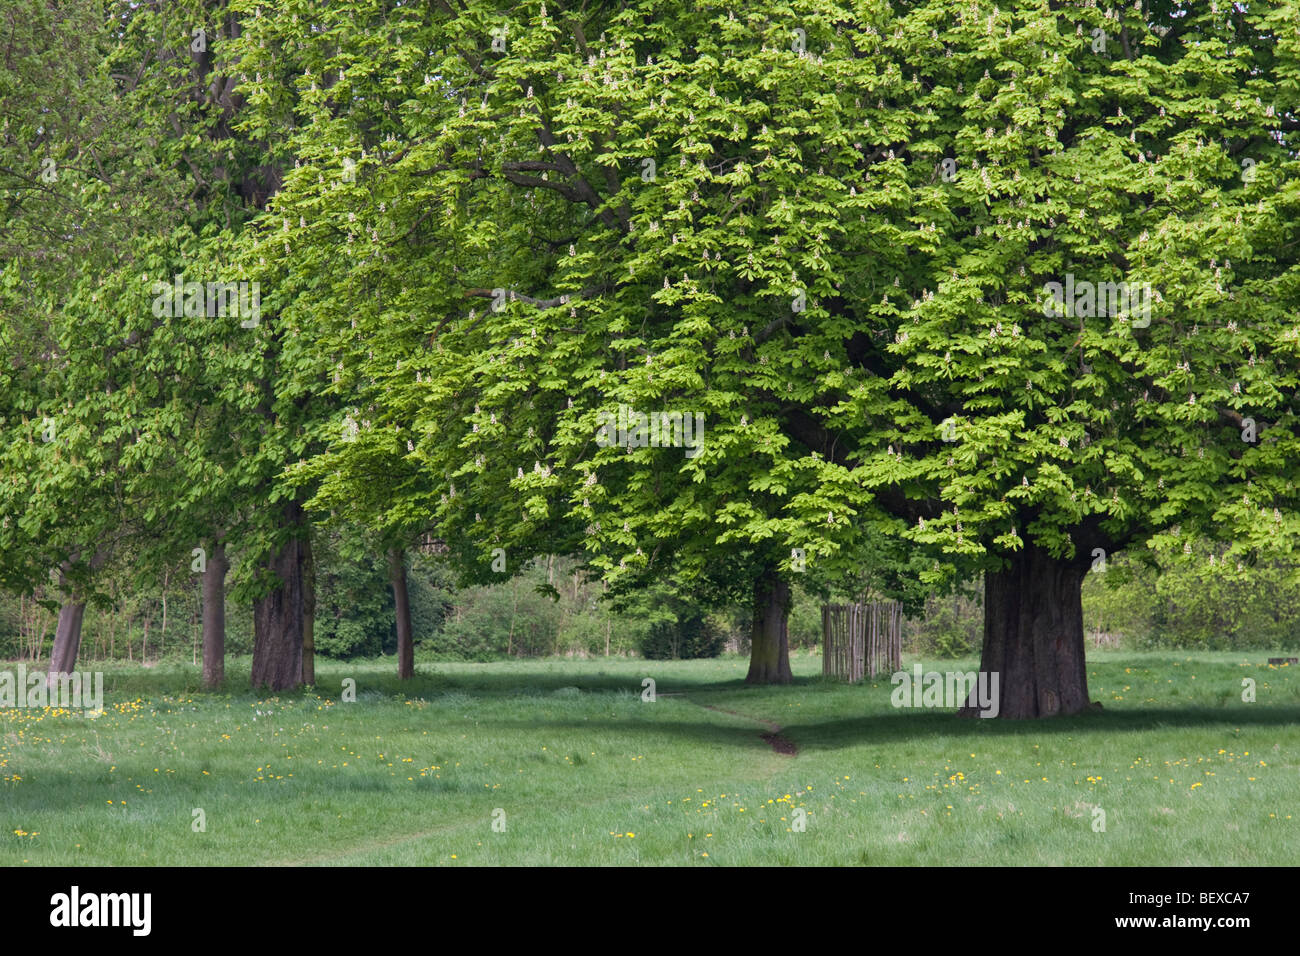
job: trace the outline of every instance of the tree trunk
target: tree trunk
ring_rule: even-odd
[[[202,629],[203,657],[202,682],[205,689],[211,690],[218,689],[224,681],[225,625],[225,581],[229,566],[223,543],[215,543],[211,555],[207,560],[202,582],[203,607],[202,616]]]
[[[314,622],[316,606],[315,584],[316,580],[314,555],[309,537],[303,540],[304,558],[303,608],[303,643],[302,676],[303,684],[315,686],[314,665]]]
[[[164,576],[162,595],[162,615],[160,637],[160,655],[165,649],[165,637],[167,622],[167,593],[169,581],[169,571],[165,571]]]
[[[512,581],[511,587],[512,591],[512,607],[510,623],[508,635],[508,646],[507,653],[508,657],[513,655],[513,634],[515,619],[517,608],[517,588],[518,584],[517,579]]]
[[[406,569],[402,550],[394,547],[388,550],[390,579],[394,597],[397,639],[398,677],[403,680],[412,678],[414,674],[412,627]]]
[[[1055,559],[1044,549],[1031,545],[1011,558],[1007,569],[985,574],[985,617],[981,672],[998,675],[997,716],[1013,720],[1079,713],[1090,706],[1087,685],[1081,594],[1081,584],[1088,568],[1088,559]],[[961,712],[965,716],[977,716],[980,710],[970,700]]]
[[[47,682],[52,683],[59,674],[70,674],[75,670],[80,644],[86,603],[78,588],[73,588],[71,594],[66,597],[60,610],[47,673]],[[64,563],[59,570],[61,586],[67,586],[67,573],[71,570],[71,561],[77,560],[75,553],[68,563]],[[105,562],[106,554],[96,551],[90,562],[90,569],[93,573]]]
[[[250,681],[253,688],[266,687],[273,691],[292,689],[301,685],[303,669],[303,584],[305,556],[301,530],[302,518],[300,506],[291,503],[284,510],[287,525],[296,532],[270,556],[267,566],[277,580],[274,590],[254,603],[254,646]]]
[[[47,682],[52,685],[59,674],[71,674],[75,669],[81,640],[82,626],[86,604],[75,596],[66,600],[60,608],[55,636],[48,667]]]
[[[786,684],[792,681],[788,650],[788,617],[791,601],[789,584],[774,570],[765,570],[755,583],[753,605],[754,612],[751,645],[751,661],[746,680],[746,684]]]

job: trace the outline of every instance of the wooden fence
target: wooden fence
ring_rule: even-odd
[[[823,674],[839,677],[850,682],[862,680],[864,676],[873,678],[883,670],[890,672],[901,670],[902,605],[898,602],[886,601],[840,605],[824,605],[822,609],[823,635]]]

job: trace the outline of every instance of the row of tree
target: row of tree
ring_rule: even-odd
[[[1001,672],[1002,717],[1075,713],[1088,706],[1080,587],[1090,568],[1131,546],[1182,549],[1204,531],[1229,541],[1229,566],[1295,555],[1300,185],[1295,149],[1300,37],[1289,2],[1191,9],[1176,0],[1141,0],[1129,7],[927,0],[607,3],[308,0],[14,0],[0,72],[0,310],[0,584],[24,594],[54,574],[63,599],[50,671],[72,669],[85,607],[109,565],[149,578],[180,553],[203,559],[205,681],[222,679],[223,590],[254,602],[253,684],[284,690],[311,678],[313,524],[357,525],[391,569],[402,677],[414,669],[404,555],[415,542],[439,542],[465,583],[511,573],[538,554],[576,555],[616,601],[670,580],[702,600],[746,600],[753,612],[750,682],[788,682],[788,618],[792,576],[848,591],[870,588],[916,606],[926,592],[984,575],[983,669]],[[664,413],[704,431],[638,434],[635,422]]]
[[[637,601],[616,612],[605,600],[603,583],[586,578],[577,560],[555,556],[540,558],[504,583],[458,588],[452,570],[430,549],[410,552],[407,570],[413,645],[424,659],[480,661],[558,655],[583,657],[638,654],[647,658],[712,656],[724,649],[749,653],[750,623],[742,606],[708,609],[660,584],[639,593]],[[1217,559],[1225,546],[1198,541],[1191,553],[1162,554],[1152,567],[1122,555],[1102,574],[1085,578],[1082,599],[1086,635],[1091,646],[1226,650],[1300,648],[1300,575],[1283,562],[1263,561],[1244,576]],[[104,602],[86,607],[81,661],[198,660],[201,633],[202,580],[184,560],[155,582],[101,579]],[[313,540],[315,611],[312,631],[315,657],[350,659],[394,655],[398,644],[386,562],[370,554],[350,552],[347,536],[319,532]],[[903,626],[904,651],[927,658],[964,657],[979,650],[983,621],[982,593],[978,580],[951,594],[931,597]],[[38,586],[33,597],[0,593],[0,658],[45,662],[57,618],[42,605],[47,589]],[[822,643],[821,607],[826,597],[801,588],[796,578],[788,625],[790,650],[816,652]],[[226,654],[248,655],[254,646],[251,607],[226,602]],[[856,599],[860,595],[835,595],[836,600]]]

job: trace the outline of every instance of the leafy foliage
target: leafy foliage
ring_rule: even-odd
[[[484,585],[527,568],[536,555],[579,555],[584,581],[629,607],[658,583],[720,608],[747,598],[758,575],[776,567],[814,594],[879,592],[916,609],[1034,542],[1058,555],[1189,554],[1199,563],[1178,595],[1234,588],[1216,567],[1275,568],[1268,587],[1289,596],[1300,529],[1294,466],[1300,455],[1300,167],[1294,147],[1300,84],[1300,36],[1291,2],[1199,7],[1158,0],[1123,7],[917,0],[781,0],[740,9],[729,0],[427,5],[377,0],[182,0],[168,4],[15,1],[0,78],[0,351],[0,584],[20,593],[89,592],[123,574],[149,580],[200,544],[228,543],[239,601],[268,591],[264,559],[291,538],[361,526],[370,553],[436,540],[460,585]],[[223,314],[156,314],[154,284],[178,275],[259,283],[263,317],[250,327]],[[385,644],[377,569],[352,562],[330,587],[355,596],[356,626],[325,606],[319,639],[336,653],[366,653]],[[439,633],[470,655],[498,654],[522,597],[482,592],[483,615],[439,620]],[[506,650],[588,646],[600,635],[596,616],[558,617],[538,602]],[[1245,618],[1189,603],[1162,619],[1207,641],[1246,630]],[[1053,309],[1050,288],[1151,287],[1150,323],[1127,294],[1117,306],[1082,297]],[[609,429],[625,411],[680,416],[666,448]],[[432,584],[415,601],[428,620],[445,608]],[[1226,542],[1223,552],[1197,551],[1204,536]]]
[[[538,551],[581,552],[616,590],[675,572],[743,592],[747,571],[803,550],[819,571],[849,573],[864,535],[893,536],[928,558],[926,581],[979,571],[1032,538],[1065,555],[1153,540],[1179,544],[1198,527],[1232,528],[1237,553],[1293,541],[1296,450],[1296,159],[1285,143],[1297,77],[1297,38],[1280,5],[1257,5],[1225,15],[1153,5],[1116,11],[1035,5],[777,4],[741,12],[726,4],[639,3],[577,11],[470,3],[454,14],[359,2],[321,13],[325,27],[306,39],[293,18],[258,18],[240,40],[248,67],[272,76],[273,52],[300,43],[294,57],[342,80],[308,91],[255,90],[256,125],[296,118],[303,166],[275,201],[286,221],[312,210],[334,226],[289,238],[279,269],[334,269],[329,311],[346,319],[317,341],[364,392],[364,439],[339,443],[295,473],[320,482],[319,507],[360,500],[378,527],[438,527],[469,576],[487,576],[494,547],[520,562]],[[698,452],[596,442],[601,415],[619,407],[704,414],[706,438]],[[1128,314],[1046,314],[1045,286],[1064,275],[1155,286],[1150,327]],[[1261,439],[1243,443],[1243,418],[1256,419]],[[351,157],[358,178],[340,186],[339,165]],[[361,478],[387,474],[380,496]]]
[[[640,645],[641,655],[649,660],[692,659],[716,657],[722,652],[725,637],[709,616],[701,610],[692,608],[681,613],[674,622],[660,622],[652,625]]]

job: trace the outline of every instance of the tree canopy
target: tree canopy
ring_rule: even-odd
[[[1300,32],[1289,3],[1193,7],[1157,1],[1112,8],[1056,2],[634,2],[573,7],[557,3],[235,0],[184,7],[211,42],[138,88],[119,80],[118,99],[141,104],[157,164],[191,187],[191,209],[133,246],[149,277],[180,267],[261,284],[261,324],[153,322],[123,269],[95,277],[56,309],[103,348],[127,304],[142,347],[123,353],[119,387],[172,439],[114,453],[140,500],[154,502],[191,537],[237,513],[249,553],[280,556],[313,515],[363,522],[392,548],[428,533],[447,543],[465,580],[486,581],[540,553],[577,554],[617,595],[674,576],[709,594],[749,597],[756,608],[754,681],[788,680],[783,619],[794,573],[844,581],[868,568],[880,587],[902,594],[911,575],[934,588],[984,572],[993,604],[982,666],[1003,672],[1008,717],[1078,711],[1087,705],[1078,585],[1109,554],[1144,543],[1185,550],[1207,530],[1230,539],[1232,561],[1292,552],[1296,541],[1298,209],[1295,102],[1300,91]],[[33,441],[9,467],[60,476],[55,501],[95,484]],[[79,406],[98,393],[105,367],[71,358],[50,388]],[[86,551],[109,530],[62,514],[75,536],[29,560],[26,575]],[[121,11],[123,43],[152,23],[172,44],[175,21]],[[6,514],[32,523],[46,486],[14,496]],[[101,327],[84,321],[109,274],[117,278]],[[153,356],[173,379],[174,404],[152,380]],[[32,431],[37,400],[5,414]]]

